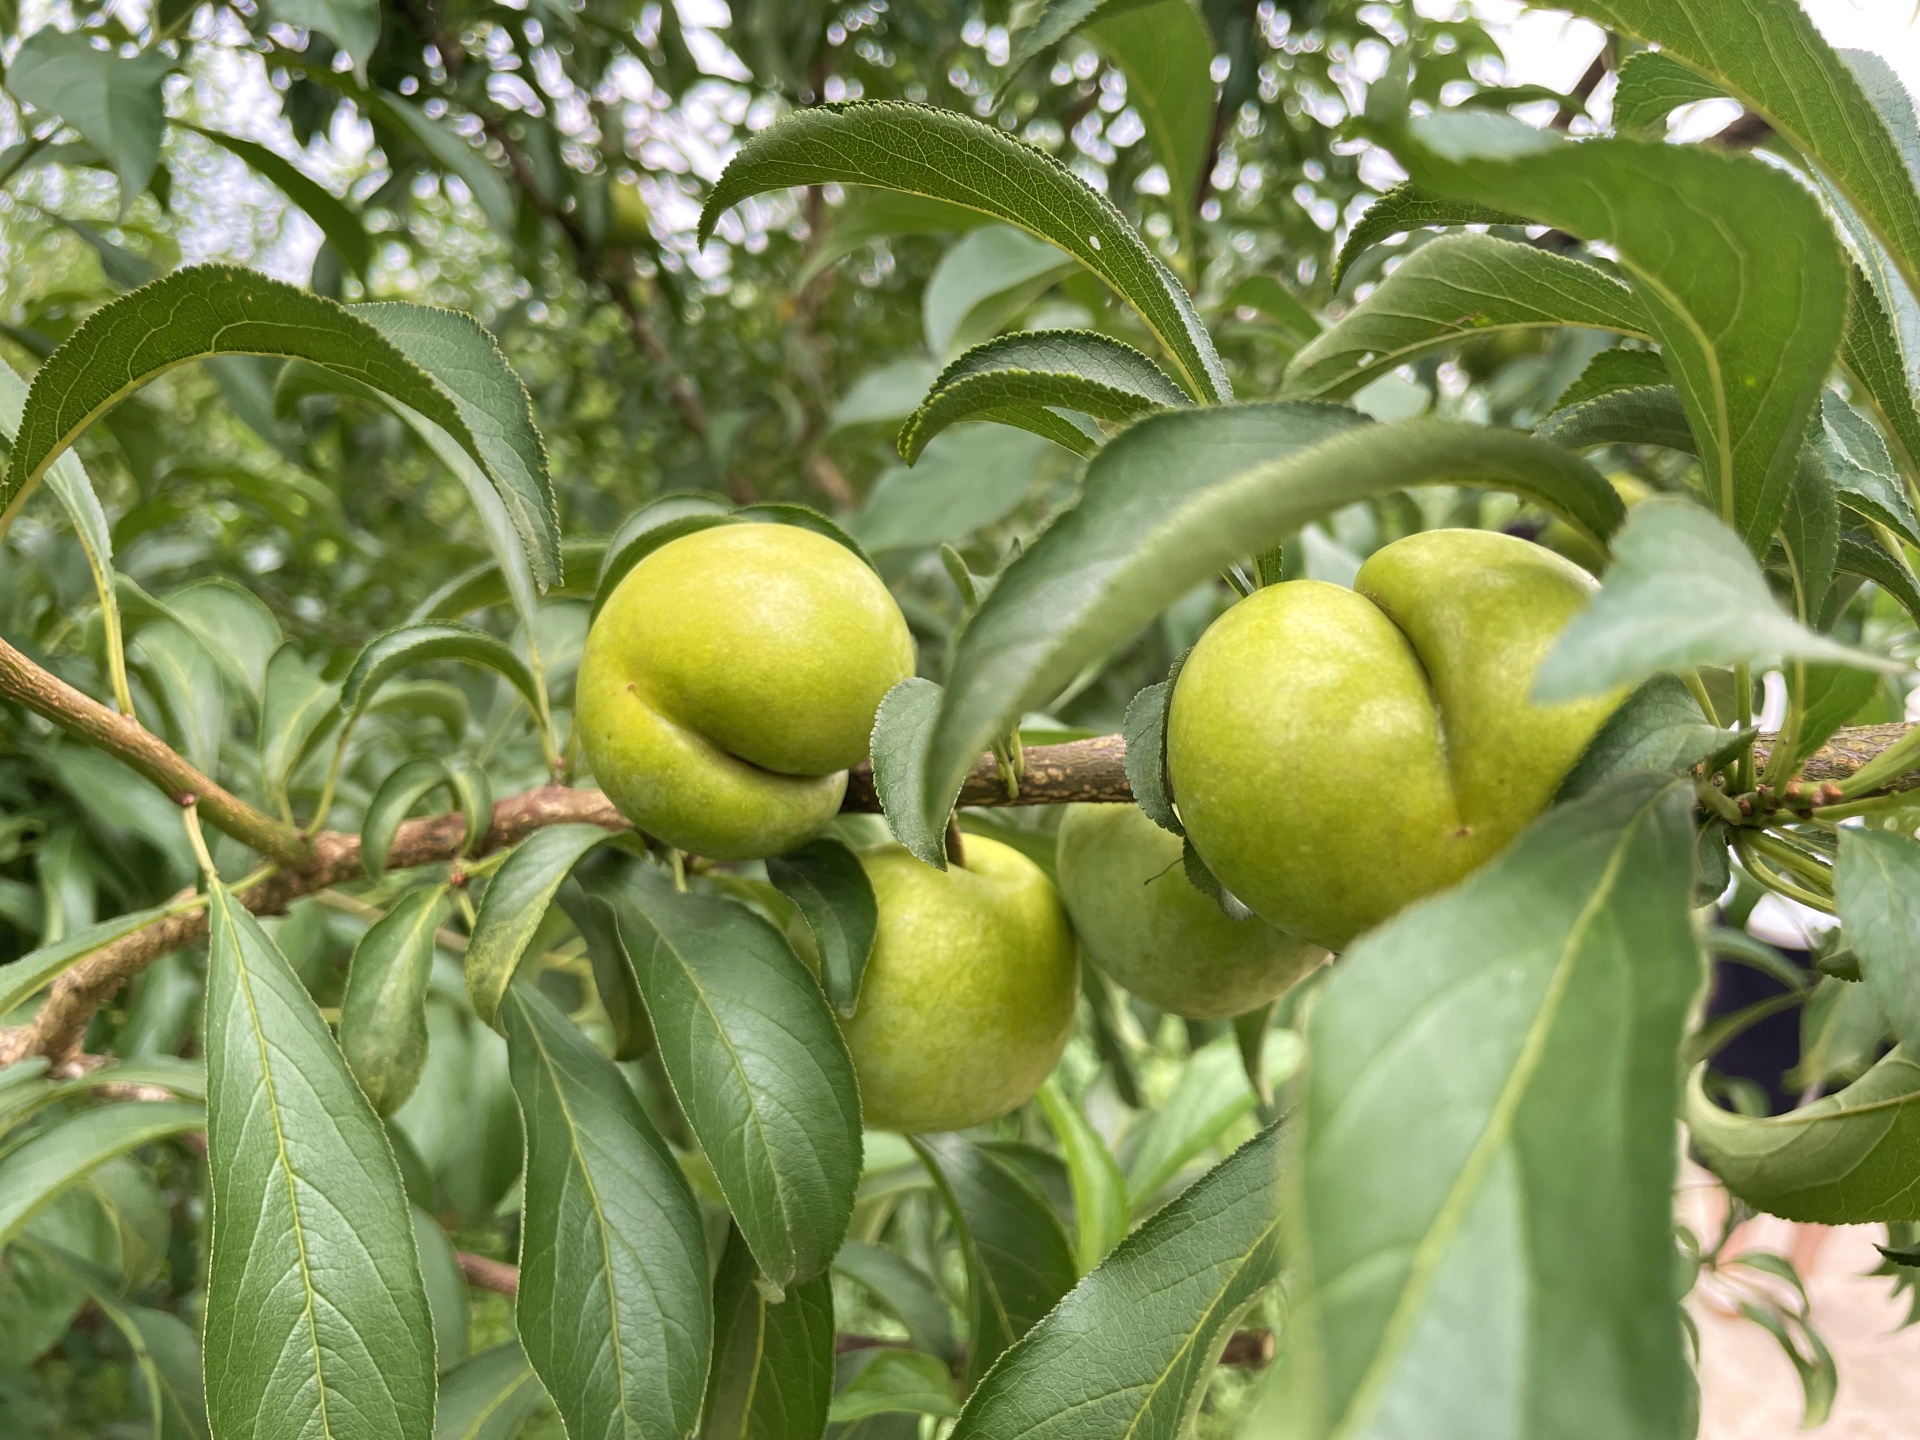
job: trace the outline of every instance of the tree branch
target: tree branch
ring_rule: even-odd
[[[297,829],[250,806],[204,774],[132,717],[121,715],[50,673],[0,638],[0,698],[12,700],[58,725],[63,731],[120,759],[181,805],[195,802],[207,822],[281,865],[302,868],[314,858],[313,848]]]

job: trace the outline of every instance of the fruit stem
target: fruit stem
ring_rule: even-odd
[[[1752,680],[1749,662],[1737,662],[1734,667],[1734,680],[1737,728],[1744,731],[1752,726]],[[1742,793],[1754,789],[1753,763],[1751,749],[1746,749],[1736,758],[1737,783],[1735,788]]]
[[[1806,690],[1805,663],[1796,660],[1793,664],[1794,683],[1789,689],[1789,704],[1779,732],[1772,747],[1762,779],[1765,783],[1777,787],[1786,777],[1799,746],[1799,736],[1802,730],[1804,707],[1802,700]]]
[[[1754,833],[1750,830],[1734,830],[1731,836],[1733,845],[1744,867],[1768,889],[1828,914],[1837,913],[1834,901],[1795,884],[1770,866],[1762,863],[1753,845]]]
[[[1700,678],[1696,669],[1689,668],[1681,672],[1684,683],[1707,719],[1715,726],[1725,728],[1711,697]]]

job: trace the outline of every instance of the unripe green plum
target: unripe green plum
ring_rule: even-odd
[[[1230,920],[1213,898],[1196,889],[1185,874],[1182,842],[1130,803],[1070,806],[1058,832],[1057,871],[1063,900],[1087,957],[1122,987],[1166,1012],[1192,1019],[1225,1019],[1250,1011],[1276,997],[1328,957],[1324,949],[1280,931],[1258,917]]]
[[[1498,852],[1549,804],[1558,784],[1620,698],[1617,694],[1541,708],[1528,699],[1536,669],[1567,622],[1587,604],[1595,582],[1571,562],[1518,538],[1486,531],[1440,530],[1411,535],[1376,552],[1361,568],[1353,590],[1310,580],[1261,588],[1224,614],[1201,638],[1178,677],[1168,717],[1168,773],[1179,814],[1197,851],[1224,886],[1261,916],[1284,930],[1334,950],[1413,900],[1450,885]]]
[[[815,532],[784,524],[720,524],[676,539],[645,556],[614,589],[590,630],[579,666],[575,718],[592,771],[610,800],[640,829],[677,848],[718,859],[752,859],[783,853],[819,833],[839,810],[849,767],[866,757],[876,708],[890,687],[913,673],[913,643],[900,610],[881,580],[849,549]]]
[[[1056,1064],[1074,1027],[1079,977],[1072,932],[1058,895],[1043,871],[1018,850],[971,834],[965,839],[965,865],[937,872],[894,844],[861,854],[875,893],[879,921],[856,1012],[841,1024],[858,1074],[864,1122],[873,1128],[918,1133],[963,1129],[1005,1114],[1032,1096]]]

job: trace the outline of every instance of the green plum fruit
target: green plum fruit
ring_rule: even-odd
[[[849,549],[813,531],[779,524],[739,523],[716,526],[674,539],[643,558],[617,585],[590,629],[579,668],[575,714],[586,756],[607,797],[641,830],[675,847],[716,859],[743,860],[783,853],[822,831],[839,809],[849,768],[867,755],[875,711],[888,689],[914,672],[913,646],[905,620],[883,582]]]
[[[1061,894],[1086,956],[1119,985],[1166,1012],[1192,1019],[1225,1019],[1250,1011],[1275,998],[1327,958],[1325,949],[1278,930],[1257,916],[1235,921],[1188,880],[1182,861],[1183,843],[1131,804],[1091,804],[1070,806],[1059,827],[1057,870]]]
[[[1379,550],[1361,567],[1353,590],[1311,580],[1261,588],[1220,617],[1201,638],[1178,676],[1167,722],[1168,775],[1182,823],[1203,861],[1228,890],[1275,926],[1335,951],[1409,902],[1450,885],[1502,849],[1549,804],[1557,785],[1621,697],[1616,694],[1542,708],[1528,700],[1535,671],[1563,627],[1589,600],[1595,581],[1567,559],[1517,538],[1484,530],[1437,530],[1410,535]]]
[[[841,1024],[856,1066],[866,1125],[915,1134],[960,1129],[1004,1115],[1032,1096],[1055,1066],[1075,1025],[1079,976],[1072,931],[1056,890],[1038,865],[1009,846],[971,834],[965,839],[965,865],[937,872],[894,844],[861,854],[875,893],[879,920],[855,1015]]]

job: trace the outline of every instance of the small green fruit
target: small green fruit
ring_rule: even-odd
[[[1191,1019],[1225,1019],[1250,1011],[1276,997],[1327,958],[1326,950],[1279,931],[1256,916],[1236,922],[1189,882],[1182,862],[1183,842],[1129,803],[1070,806],[1059,828],[1057,868],[1061,893],[1086,955],[1119,985],[1164,1011]]]
[[[1168,774],[1184,827],[1201,856],[1227,889],[1274,925],[1335,951],[1411,901],[1450,885],[1498,852],[1549,804],[1555,788],[1619,699],[1616,695],[1542,708],[1527,699],[1536,669],[1567,622],[1587,604],[1595,582],[1569,561],[1515,537],[1485,531],[1441,530],[1411,535],[1376,552],[1361,568],[1353,591],[1310,580],[1270,586],[1239,602],[1208,629],[1180,672],[1168,718]]]
[[[887,689],[913,673],[913,642],[898,607],[880,579],[848,549],[813,531],[775,524],[727,524],[680,537],[643,558],[615,588],[589,632],[576,683],[576,723],[593,773],[610,799],[639,829],[677,848],[718,859],[748,859],[783,853],[819,833],[839,810],[848,768],[866,756],[875,713]]]
[[[861,856],[876,895],[879,922],[856,1013],[841,1023],[857,1069],[864,1121],[873,1128],[919,1133],[960,1129],[994,1119],[1028,1100],[1054,1068],[1074,1027],[1079,978],[1071,928],[1053,886],[1036,864],[1008,846],[971,834],[965,840],[966,866],[937,872],[894,844]]]

